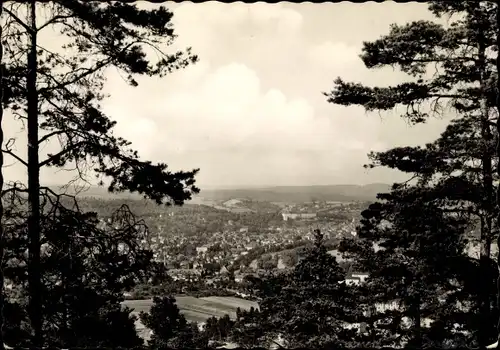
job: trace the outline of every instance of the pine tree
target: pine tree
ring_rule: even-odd
[[[496,67],[497,73],[500,72],[500,56],[498,53],[499,48],[498,44],[500,41],[500,6],[497,5],[497,11],[496,15],[497,25],[497,54]],[[500,186],[497,186],[496,198],[497,208],[497,226],[500,225]],[[497,109],[500,115],[500,80],[497,75],[496,86],[497,97],[496,104]],[[497,281],[497,296],[496,303],[497,301],[497,306],[500,310],[500,272]],[[497,323],[497,347],[500,347],[500,313]],[[496,150],[496,155],[498,160],[500,160],[500,136],[497,141]],[[497,135],[500,135],[500,118],[497,118],[496,125],[496,131]],[[499,272],[500,270],[500,249],[497,256],[497,266]],[[497,237],[497,246],[500,247],[500,234]],[[497,167],[497,175],[500,179],[500,167]]]
[[[234,320],[233,322],[230,318],[227,314],[221,318],[212,317],[207,320],[205,326],[204,334],[209,341],[214,341],[218,343],[225,341],[227,341],[229,336],[230,332],[234,325]],[[237,318],[241,317],[241,309],[239,312],[237,309]]]
[[[244,348],[253,348],[262,346],[272,344],[275,334],[273,329],[269,329],[259,313],[252,309],[248,310],[243,310],[238,314],[235,322],[229,334],[229,339]]]
[[[476,225],[484,223],[489,213],[484,206],[484,191],[481,174],[482,148],[481,132],[477,129],[477,124],[473,118],[463,117],[453,120],[450,124],[436,141],[428,144],[424,147],[398,147],[385,152],[372,153],[370,156],[372,160],[370,167],[377,166],[385,166],[408,173],[417,181],[418,185],[426,188],[422,193],[421,199],[438,205],[440,209],[448,214],[460,216],[471,222],[470,230],[474,232],[466,235],[471,245],[475,243],[475,237]],[[482,254],[483,264],[486,269],[482,275],[478,273],[478,284],[483,293],[478,295],[478,307],[484,301],[489,304],[495,305],[493,296],[491,292],[491,258]],[[493,142],[488,149],[489,154],[494,155]],[[492,140],[496,142],[497,136],[495,131]],[[496,159],[492,165],[496,168],[498,163]],[[493,179],[497,182],[497,178],[494,173]],[[490,318],[486,323],[493,324]]]
[[[189,324],[181,313],[177,306],[174,298],[170,296],[160,298],[158,297],[153,298],[153,305],[149,313],[141,312],[140,317],[141,321],[147,328],[151,329],[153,333],[148,345],[152,349],[179,348],[205,348],[208,344],[208,340],[205,335],[199,332],[196,325]]]
[[[3,123],[4,113],[3,102],[2,104],[4,93],[4,80],[3,57],[4,52],[3,41],[0,39],[0,145],[3,145],[4,141]],[[4,298],[3,300],[4,292],[4,277],[2,265],[0,264],[0,350],[4,350],[4,339],[3,335],[4,331]],[[4,253],[4,232],[2,222],[4,210],[2,201],[0,199],[0,262],[3,261]],[[4,156],[2,152],[0,152],[0,194],[3,193],[4,183],[3,171],[4,161]],[[0,0],[0,18],[3,18],[3,0]],[[0,38],[3,38],[3,27],[0,25]]]
[[[124,291],[129,290],[139,283],[145,283],[158,272],[159,264],[155,263],[151,252],[140,247],[139,242],[147,233],[147,229],[141,221],[135,219],[126,206],[122,207],[112,216],[107,224],[103,224],[95,213],[80,212],[76,206],[70,210],[67,202],[56,196],[47,194],[41,198],[48,202],[41,213],[42,227],[41,237],[43,244],[41,267],[43,283],[40,293],[44,315],[43,334],[44,343],[53,347],[131,347],[143,345],[135,330],[134,319],[130,314],[131,310],[122,310],[121,305]],[[5,276],[12,288],[6,300],[14,306],[5,311],[6,319],[9,326],[6,332],[6,340],[10,345],[29,346],[26,336],[29,332],[24,323],[28,320],[21,316],[16,308],[26,306],[27,261],[24,255],[28,247],[26,234],[26,199],[12,191],[10,196],[5,196],[7,219],[5,225],[7,239],[5,268]],[[12,291],[18,292],[12,296]]]
[[[28,234],[30,243],[30,317],[34,332],[33,344],[40,347],[42,339],[42,315],[40,295],[36,292],[40,287],[40,168],[45,167],[64,167],[70,164],[74,165],[79,177],[86,177],[86,169],[111,179],[109,190],[137,192],[160,203],[170,203],[181,204],[198,190],[194,185],[194,176],[198,170],[186,172],[170,172],[165,164],[155,164],[140,160],[136,151],[130,149],[130,143],[111,134],[116,123],[102,112],[99,102],[103,99],[102,88],[105,80],[103,73],[107,67],[114,66],[124,73],[131,85],[137,86],[136,76],[162,76],[196,61],[196,57],[187,52],[166,53],[164,48],[170,45],[175,38],[171,22],[172,14],[163,7],[153,10],[140,10],[134,5],[119,3],[101,3],[73,0],[39,4],[32,0],[26,13],[14,3],[3,1],[3,10],[6,15],[5,40],[3,61],[5,89],[3,100],[4,107],[21,120],[27,120],[28,156],[26,160],[14,153],[10,142],[2,151],[27,166],[30,210]],[[51,29],[57,31],[68,40],[65,54],[54,53],[38,41],[40,32]],[[43,160],[39,160],[39,145],[57,138],[61,145],[60,151]],[[145,52],[145,46],[154,49],[159,59],[154,64]],[[40,23],[37,13],[42,7],[46,16],[44,23]]]
[[[356,328],[348,329],[348,325],[356,323],[360,315],[356,306],[354,287],[348,286],[345,282],[345,272],[340,267],[333,256],[329,254],[324,246],[322,234],[317,230],[315,234],[315,243],[306,256],[295,268],[292,272],[268,278],[265,282],[261,291],[262,300],[259,304],[260,311],[252,315],[251,311],[242,316],[249,319],[237,322],[235,333],[239,336],[236,340],[244,344],[246,340],[248,345],[261,344],[270,345],[275,344],[280,336],[284,340],[286,348],[304,347],[308,348],[329,347],[341,347],[351,344],[352,336],[358,332]]]
[[[467,242],[463,234],[470,226],[468,218],[449,213],[434,202],[426,200],[425,192],[429,189],[421,186],[395,185],[390,193],[379,195],[379,200],[362,213],[362,221],[356,238],[344,239],[340,248],[348,258],[355,260],[356,267],[368,272],[369,277],[360,290],[359,304],[368,314],[364,320],[368,326],[367,333],[359,337],[360,342],[387,346],[434,347],[471,345],[473,340],[472,334],[481,324],[473,310],[479,291],[477,277],[479,270],[478,261],[467,256],[465,250]],[[493,276],[489,285],[490,294],[494,289]],[[392,305],[392,310],[386,311],[383,305]],[[494,271],[490,265],[490,275]]]
[[[368,87],[355,83],[347,83],[338,77],[333,91],[327,94],[329,102],[344,105],[361,105],[368,111],[393,109],[398,106],[407,107],[403,117],[414,123],[423,123],[432,115],[444,110],[446,101],[463,121],[455,122],[455,127],[462,128],[470,122],[469,131],[479,134],[471,139],[464,135],[468,145],[472,142],[474,146],[461,156],[464,163],[458,165],[459,156],[441,153],[451,151],[442,148],[438,151],[401,148],[384,154],[384,162],[398,169],[419,167],[419,182],[426,187],[432,187],[441,176],[440,191],[447,193],[449,199],[454,188],[464,187],[460,192],[464,198],[450,198],[454,205],[470,204],[469,192],[474,192],[474,213],[480,218],[481,240],[481,276],[482,292],[480,310],[486,324],[490,318],[490,306],[488,290],[491,242],[496,233],[493,229],[495,216],[494,179],[494,147],[496,135],[492,130],[497,96],[495,88],[497,77],[494,48],[496,44],[496,5],[489,2],[462,2],[430,1],[429,9],[437,16],[453,15],[448,27],[425,21],[418,21],[403,26],[393,25],[389,34],[376,41],[364,43],[362,58],[368,69],[395,65],[411,77],[410,81],[391,87]],[[460,167],[461,175],[446,173],[453,165],[442,164],[455,156],[453,164]],[[479,330],[480,344],[485,345],[488,341],[490,331],[484,328]],[[428,69],[436,70],[435,74],[428,78]],[[440,167],[440,171],[431,170],[435,163]],[[472,164],[479,159],[480,165]],[[454,206],[452,210],[461,209]],[[408,161],[407,156],[413,158]]]

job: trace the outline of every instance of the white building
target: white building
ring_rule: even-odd
[[[287,221],[291,219],[293,220],[300,219],[311,219],[316,218],[317,214],[315,213],[293,213],[283,212],[282,215],[284,221]]]
[[[208,248],[209,247],[203,246],[199,247],[196,247],[196,250],[198,254],[205,254],[207,252]]]

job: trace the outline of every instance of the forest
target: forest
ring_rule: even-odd
[[[368,273],[365,283],[347,285],[344,268],[327,251],[328,244],[319,230],[314,231],[314,242],[306,247],[304,256],[290,271],[245,280],[259,301],[259,310],[239,310],[235,318],[210,319],[203,330],[185,320],[168,288],[170,277],[164,265],[153,260],[153,252],[138,243],[148,235],[147,217],[172,212],[184,218],[173,225],[157,221],[153,223],[193,237],[200,233],[200,217],[191,206],[181,206],[201,191],[195,184],[200,169],[174,171],[166,164],[142,159],[128,140],[115,135],[116,118],[103,110],[105,69],[116,69],[131,86],[140,86],[139,79],[161,78],[197,63],[200,58],[189,48],[175,50],[174,13],[162,6],[142,10],[134,3],[72,0],[45,2],[32,0],[24,3],[3,0],[1,5],[0,92],[0,191],[0,348],[132,348],[163,349],[216,347],[227,341],[244,348],[261,347],[310,348],[395,347],[416,348],[498,348],[500,333],[500,256],[492,256],[492,243],[500,241],[500,158],[499,5],[486,1],[428,1],[429,11],[437,18],[447,18],[447,26],[424,20],[392,25],[380,39],[364,42],[359,56],[367,69],[394,68],[406,74],[408,81],[390,86],[367,86],[338,77],[323,97],[327,103],[373,112],[394,111],[412,127],[450,110],[453,116],[441,136],[423,146],[401,146],[370,153],[367,168],[391,168],[407,174],[409,181],[395,183],[360,213],[362,219],[355,236],[343,238],[339,243],[342,254],[353,261],[355,270]],[[96,177],[112,193],[130,192],[144,197],[144,208],[131,210],[126,199],[102,202],[100,214],[90,210],[88,202],[42,185],[41,170],[70,168],[81,182]],[[147,345],[138,335],[132,310],[121,307],[125,292],[145,283],[166,293],[155,298],[152,309],[138,317],[153,334]],[[198,206],[207,216],[214,215],[215,226],[236,218],[244,226],[264,227],[280,219],[278,213],[239,214]],[[19,133],[26,134],[27,158],[16,153],[15,139],[6,137],[4,126],[7,117],[19,122]],[[5,181],[6,155],[20,162],[28,174],[27,183]],[[56,53],[43,38],[43,31],[57,31],[67,42]],[[467,255],[465,248],[478,225],[481,250],[478,258]],[[45,155],[42,147],[52,140],[60,148]]]

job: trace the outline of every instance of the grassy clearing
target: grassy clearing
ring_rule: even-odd
[[[257,307],[257,303],[234,297],[213,297],[197,298],[189,296],[177,296],[176,299],[177,304],[181,312],[185,316],[188,321],[195,322],[203,322],[213,316],[218,317],[222,317],[227,313],[231,318],[235,318],[236,314],[236,309],[239,308],[248,310],[251,307]],[[148,312],[153,304],[152,299],[146,300],[126,300],[121,304],[135,310],[134,313],[138,313],[141,311]]]
[[[214,304],[221,305],[226,308],[232,309],[232,310],[236,311],[237,307],[243,310],[249,310],[251,307],[258,308],[258,303],[235,297],[225,297],[212,296],[208,297],[200,298]]]

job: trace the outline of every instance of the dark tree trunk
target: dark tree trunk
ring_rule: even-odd
[[[497,103],[497,113],[500,113],[500,56],[499,52],[500,38],[500,5],[497,1],[497,14],[496,18],[497,24],[497,58],[496,62],[497,70],[497,93],[496,97]],[[496,127],[498,136],[497,145],[497,157],[498,161],[497,170],[498,176],[500,179],[500,115],[497,119]],[[497,187],[497,226],[500,226],[500,184]],[[500,311],[500,273],[497,280],[497,306]],[[497,259],[497,263],[499,271],[500,272],[500,232],[497,237],[497,244],[499,248]],[[500,344],[500,317],[497,324],[498,340],[498,344]],[[500,348],[500,346],[496,347]]]
[[[422,330],[421,307],[421,298],[418,293],[411,298],[411,302],[409,306],[410,310],[411,319],[413,324],[413,328],[410,340],[409,348],[416,349],[421,349],[423,344],[422,339]]]
[[[38,95],[36,83],[37,81],[37,43],[36,20],[36,0],[30,0],[30,27],[32,28],[31,35],[30,49],[28,57],[27,90],[28,122],[27,120],[28,138],[28,200],[29,206],[28,229],[29,251],[28,267],[29,281],[29,294],[30,298],[29,311],[31,324],[34,332],[33,346],[38,347],[42,347],[42,318],[41,295],[40,254],[40,203],[39,190],[40,186],[39,179],[38,136]]]
[[[4,276],[3,271],[4,249],[4,240],[3,217],[3,205],[1,193],[3,192],[4,179],[3,176],[3,166],[4,162],[3,153],[0,149],[0,350],[4,350],[3,326],[4,322],[3,305],[4,307]],[[2,40],[0,40],[0,146],[3,145],[4,139],[2,121],[3,123],[3,70],[2,66],[3,60],[3,49]],[[2,17],[3,11],[3,0],[0,0],[0,18]],[[0,38],[3,38],[3,31],[0,25]]]
[[[494,198],[493,179],[492,156],[490,153],[490,144],[492,139],[492,135],[489,122],[489,111],[486,98],[488,92],[486,82],[488,78],[486,67],[486,46],[484,42],[480,40],[478,44],[478,52],[477,67],[479,71],[480,79],[480,88],[482,96],[480,102],[481,137],[482,141],[482,186],[483,192],[481,216],[480,257],[480,266],[479,287],[478,300],[480,317],[481,321],[478,330],[478,339],[480,347],[486,346],[489,342],[490,328],[481,325],[487,324],[490,317],[490,295],[487,281],[489,280],[489,264],[491,252],[492,230],[492,221],[494,214]]]
[[[480,255],[480,267],[479,290],[478,296],[480,317],[482,321],[480,324],[486,324],[490,318],[491,306],[489,283],[491,274],[490,273],[491,244],[492,240],[492,221],[494,213],[494,193],[492,177],[492,158],[489,154],[488,146],[491,139],[491,133],[489,127],[484,125],[488,123],[487,113],[487,109],[482,111],[483,127],[482,137],[486,147],[483,150],[483,159],[482,163],[484,200],[483,205],[483,218],[481,218],[481,235],[480,242],[481,246]],[[491,333],[489,327],[480,326],[478,330],[478,338],[480,346],[487,346]]]

